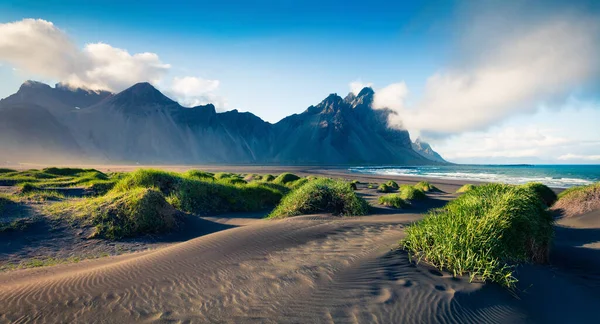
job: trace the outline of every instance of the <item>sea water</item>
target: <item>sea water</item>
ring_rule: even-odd
[[[600,165],[446,165],[444,166],[385,166],[353,167],[348,170],[352,172],[371,174],[423,177],[469,181],[496,182],[514,184],[521,184],[529,182],[540,182],[551,187],[564,188],[581,185],[585,185],[600,181]]]

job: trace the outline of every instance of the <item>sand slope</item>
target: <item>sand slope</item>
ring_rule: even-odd
[[[0,273],[0,323],[129,323],[133,322],[184,323],[484,323],[599,323],[600,288],[599,257],[600,228],[596,222],[599,215],[586,215],[557,226],[555,247],[551,256],[552,265],[529,265],[518,268],[520,283],[515,293],[493,284],[469,283],[466,278],[456,278],[421,265],[415,266],[404,252],[393,249],[404,234],[403,230],[406,225],[422,217],[422,212],[431,207],[438,207],[455,194],[431,194],[428,202],[405,211],[377,208],[376,215],[353,218],[340,218],[327,215],[311,215],[273,221],[260,219],[255,215],[225,215],[204,218],[213,222],[233,226],[228,229],[151,251],[51,267]],[[374,201],[377,195],[364,193],[367,199]]]
[[[389,250],[402,236],[404,225],[414,218],[415,214],[398,214],[354,219],[319,216],[306,216],[280,221],[257,221],[253,224],[212,234],[155,251],[85,262],[78,264],[0,274],[0,321],[5,322],[166,322],[272,322],[374,323],[425,322],[521,322],[549,320],[558,323],[566,317],[549,317],[539,314],[546,306],[569,311],[568,318],[584,322],[593,319],[590,303],[598,300],[598,296],[588,296],[585,289],[571,284],[567,275],[556,276],[545,267],[528,267],[522,270],[527,275],[523,284],[534,279],[535,289],[523,294],[520,300],[496,285],[472,284],[428,268],[411,264],[403,252]],[[565,286],[571,293],[568,300],[582,302],[578,305],[556,305]]]

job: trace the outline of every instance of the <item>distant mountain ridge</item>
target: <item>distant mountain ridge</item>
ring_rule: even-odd
[[[318,165],[351,164],[435,164],[446,162],[425,143],[412,143],[408,131],[389,128],[386,123],[391,110],[371,109],[374,93],[371,88],[364,88],[358,95],[350,94],[344,98],[333,93],[315,106],[311,106],[301,113],[289,116],[274,124],[269,123],[250,113],[242,113],[235,110],[218,113],[212,104],[187,108],[172,100],[148,83],[139,83],[117,94],[104,91],[93,91],[57,85],[53,88],[40,82],[26,81],[18,92],[0,101],[0,152],[9,152],[3,160],[15,162],[20,160],[45,162],[77,159],[111,163],[181,163],[185,164],[208,163]]]

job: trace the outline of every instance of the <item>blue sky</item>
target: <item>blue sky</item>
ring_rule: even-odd
[[[440,153],[457,162],[500,163],[521,162],[548,163],[600,163],[600,132],[594,128],[583,132],[578,125],[600,117],[596,83],[598,77],[594,55],[599,53],[597,45],[587,45],[598,39],[598,2],[590,1],[532,1],[498,2],[433,1],[425,2],[391,1],[227,1],[216,2],[150,1],[143,2],[111,1],[88,3],[78,1],[1,1],[0,8],[0,29],[11,23],[20,23],[0,38],[0,98],[12,94],[25,79],[35,79],[50,82],[64,81],[89,87],[103,87],[117,92],[132,80],[147,78],[166,93],[185,104],[213,102],[222,110],[235,109],[252,112],[271,123],[319,102],[330,93],[348,94],[351,83],[371,85],[380,95],[380,104],[394,107],[399,112],[399,120],[391,121],[392,126],[406,126],[415,137],[419,134],[428,140]],[[573,51],[560,52],[528,70],[527,61],[549,53],[545,39],[562,39],[572,42]],[[26,45],[12,44],[32,29],[40,35],[31,35],[30,49],[38,53],[27,60],[17,54]],[[64,60],[82,61],[77,64],[64,63],[65,69],[35,65],[43,53],[56,54],[49,62]],[[108,67],[96,62],[120,59],[122,51],[132,56],[138,53],[152,53],[153,57],[129,57]],[[580,63],[543,76],[548,67],[567,60]],[[510,132],[531,136],[518,144],[504,142]],[[118,75],[119,67],[134,64],[138,74]],[[509,89],[514,80],[522,81],[521,90]],[[42,19],[53,27],[29,21],[24,18]],[[584,34],[586,38],[573,41],[569,34]],[[569,122],[556,124],[558,114]],[[56,48],[69,47],[70,41],[75,49],[61,51]],[[515,46],[516,50],[506,44],[522,44],[537,46]],[[109,47],[87,46],[103,42]],[[48,45],[53,39],[61,46]],[[452,118],[465,115],[465,121]]]

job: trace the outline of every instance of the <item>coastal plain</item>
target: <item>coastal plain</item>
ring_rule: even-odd
[[[282,219],[264,219],[268,212],[198,216],[202,231],[181,234],[145,250],[78,262],[28,269],[10,270],[0,273],[0,323],[87,323],[91,322],[114,323],[136,322],[181,323],[430,323],[438,322],[486,323],[597,323],[600,319],[597,307],[600,303],[600,227],[598,211],[557,220],[549,264],[540,265],[526,264],[518,267],[515,274],[519,281],[515,289],[506,289],[496,284],[476,282],[414,262],[406,252],[398,248],[406,227],[422,218],[427,211],[441,207],[458,196],[455,191],[467,182],[461,181],[426,179],[442,191],[427,193],[428,198],[405,209],[387,208],[376,203],[381,194],[366,184],[394,180],[401,184],[414,184],[423,178],[357,174],[347,172],[345,168],[217,166],[161,166],[156,168],[180,172],[191,169],[219,172],[274,174],[290,172],[303,176],[311,175],[360,181],[356,192],[374,206],[368,216],[342,217],[325,214],[304,215]],[[88,166],[106,172],[126,172],[147,166]],[[0,261],[4,262],[14,251],[7,242],[0,247]]]

